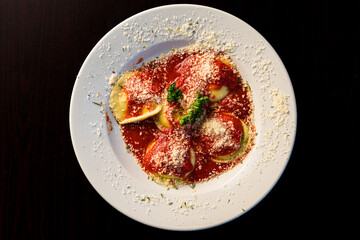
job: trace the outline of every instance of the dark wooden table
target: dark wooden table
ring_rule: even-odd
[[[42,0],[35,1],[23,0],[0,0],[0,68],[1,150],[0,173],[0,239],[119,239],[129,232],[133,234],[170,234],[174,233],[149,227],[128,218],[109,205],[90,185],[79,166],[71,143],[69,127],[69,110],[71,93],[76,76],[87,55],[100,38],[120,22],[139,12],[153,7],[182,1],[162,1],[148,0],[126,1],[107,0],[103,1],[69,0],[60,1]],[[349,139],[345,134],[351,131],[360,107],[355,107],[355,96],[359,86],[359,25],[355,23],[359,5],[358,1],[348,4],[314,1],[304,1],[279,3],[275,1],[223,1],[186,1],[210,6],[226,11],[244,20],[256,29],[270,42],[282,59],[290,75],[295,91],[298,110],[298,125],[296,141],[292,156],[282,177],[269,195],[254,208],[243,216],[227,224],[207,230],[206,233],[238,233],[239,237],[246,232],[258,237],[267,226],[273,229],[265,233],[277,236],[286,229],[302,234],[318,228],[320,223],[334,223],[335,216],[339,211],[335,197],[339,189],[338,181],[340,168],[346,157],[335,154],[348,152],[341,144]],[[205,234],[201,231],[192,234]]]

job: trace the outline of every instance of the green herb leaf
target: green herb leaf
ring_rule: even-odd
[[[180,126],[184,126],[186,124],[193,123],[191,124],[195,123],[196,119],[200,118],[203,112],[203,105],[207,102],[209,101],[209,97],[202,97],[200,93],[198,93],[196,100],[186,109],[179,112],[180,115],[179,120]],[[186,111],[189,110],[186,114],[182,115],[180,114],[185,111]]]
[[[182,92],[178,89],[174,88],[176,87],[176,83],[172,83],[167,89],[168,92],[167,99],[168,102],[177,101],[178,99],[182,99],[183,97],[183,96]]]
[[[91,103],[93,103],[99,106],[102,106],[102,103],[99,103],[94,101]]]

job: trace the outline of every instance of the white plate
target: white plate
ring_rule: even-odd
[[[103,37],[90,53],[82,66],[75,82],[70,105],[70,128],[73,145],[80,165],[89,181],[103,198],[122,213],[142,223],[159,228],[178,230],[192,230],[206,228],[222,224],[242,215],[263,199],[276,183],[286,166],[292,150],[296,129],[296,103],[290,79],[282,62],[270,44],[253,28],[238,18],[217,9],[196,5],[170,5],[144,11],[122,22]],[[152,182],[137,164],[131,154],[127,153],[118,127],[113,117],[109,113],[114,129],[108,136],[105,113],[110,112],[108,108],[108,96],[110,89],[107,78],[114,72],[118,73],[134,66],[140,57],[147,59],[166,52],[172,48],[181,47],[198,40],[214,45],[228,52],[235,62],[244,80],[248,82],[252,89],[255,108],[255,121],[257,132],[256,146],[244,162],[228,172],[215,179],[198,185],[193,189],[187,186],[169,190]],[[106,107],[101,107],[93,103],[102,101]]]

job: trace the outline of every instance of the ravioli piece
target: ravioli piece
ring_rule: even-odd
[[[157,183],[161,185],[167,186],[171,186],[175,188],[177,188],[181,186],[182,185],[187,183],[187,179],[190,175],[192,172],[193,171],[189,171],[184,177],[179,177],[174,175],[170,175],[160,174],[156,172],[151,172],[150,175],[152,176],[152,180]],[[195,157],[195,153],[193,149],[191,147],[190,150],[190,156],[191,164],[195,167],[196,158]]]
[[[213,82],[209,84],[208,88],[210,100],[212,103],[217,102],[225,98],[228,93],[239,85],[239,80],[242,79],[240,75],[234,67],[230,59],[227,58],[223,55],[221,55],[216,57],[215,65],[217,66],[218,72],[215,77]]]
[[[199,151],[207,154],[209,159],[215,162],[224,163],[229,162],[233,160],[238,158],[241,154],[245,152],[247,145],[249,141],[249,135],[247,126],[243,122],[242,120],[229,113],[216,113],[208,117],[203,123],[195,139]]]
[[[156,86],[156,82],[151,79],[148,74],[141,72],[132,71],[124,73],[120,76],[111,90],[109,102],[109,106],[115,118],[119,124],[125,124],[144,120],[159,113],[161,111],[162,107],[159,88]]]
[[[224,85],[220,86],[214,84],[209,87],[210,91],[210,96],[209,98],[211,102],[216,102],[222,100],[228,93],[230,91],[228,87]]]
[[[170,121],[168,119],[166,115],[165,108],[164,106],[157,116],[156,120],[155,121],[156,125],[161,129],[164,127],[169,128],[171,127]]]
[[[195,166],[196,158],[195,153],[191,146],[190,138],[182,129],[178,129],[170,132],[166,134],[161,132],[157,135],[155,139],[149,144],[146,150],[143,162],[143,166],[145,170],[154,176],[159,177],[163,179],[167,179],[184,180],[188,177],[193,170]]]
[[[216,157],[212,159],[212,161],[220,163],[225,163],[230,162],[235,159],[239,158],[241,155],[245,153],[250,142],[250,139],[249,130],[246,124],[240,119],[242,125],[243,131],[243,133],[241,139],[240,148],[236,150],[230,154],[220,156],[216,156]]]
[[[168,103],[165,103],[162,108],[160,112],[158,113],[154,119],[154,121],[158,128],[163,131],[164,130],[172,127],[171,120],[168,115],[168,113],[170,109],[170,107]]]

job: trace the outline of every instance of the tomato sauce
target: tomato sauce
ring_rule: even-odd
[[[198,92],[203,96],[209,96],[211,91],[226,86],[229,90],[228,94],[222,99],[214,103],[208,102],[204,107],[205,114],[201,121],[211,116],[217,117],[220,121],[231,124],[232,128],[229,137],[235,139],[232,146],[212,151],[211,149],[216,140],[205,134],[201,134],[199,124],[189,124],[181,127],[177,122],[179,117],[169,118],[171,126],[170,130],[166,128],[161,130],[155,123],[156,115],[143,121],[120,125],[125,143],[133,154],[144,171],[148,173],[158,173],[180,177],[187,183],[195,183],[208,180],[232,168],[244,160],[247,153],[236,159],[229,162],[220,163],[211,160],[214,155],[223,155],[230,154],[239,148],[242,130],[240,119],[248,125],[250,130],[254,129],[252,118],[253,109],[250,90],[242,80],[241,76],[234,66],[221,60],[225,53],[211,49],[198,51],[178,51],[146,63],[135,71],[142,72],[137,76],[143,76],[143,81],[140,81],[141,86],[149,87],[149,92],[162,97],[164,101],[164,94],[171,83],[176,83],[176,88],[180,90],[184,95],[179,104],[175,103],[165,103],[173,108],[174,116],[179,114],[174,109],[184,109],[191,103]],[[182,146],[187,151],[183,165],[175,170],[171,167],[159,164],[153,165],[151,158],[152,154],[168,156],[174,153],[172,144],[179,144],[178,141],[183,141]],[[140,115],[141,103],[128,101],[132,108],[130,115]],[[177,135],[171,135],[171,131],[180,131],[181,128],[181,137],[187,140],[169,139]],[[196,159],[195,165],[190,165],[190,148],[194,151]],[[246,151],[251,150],[251,143]],[[144,85],[145,81],[151,84]]]

